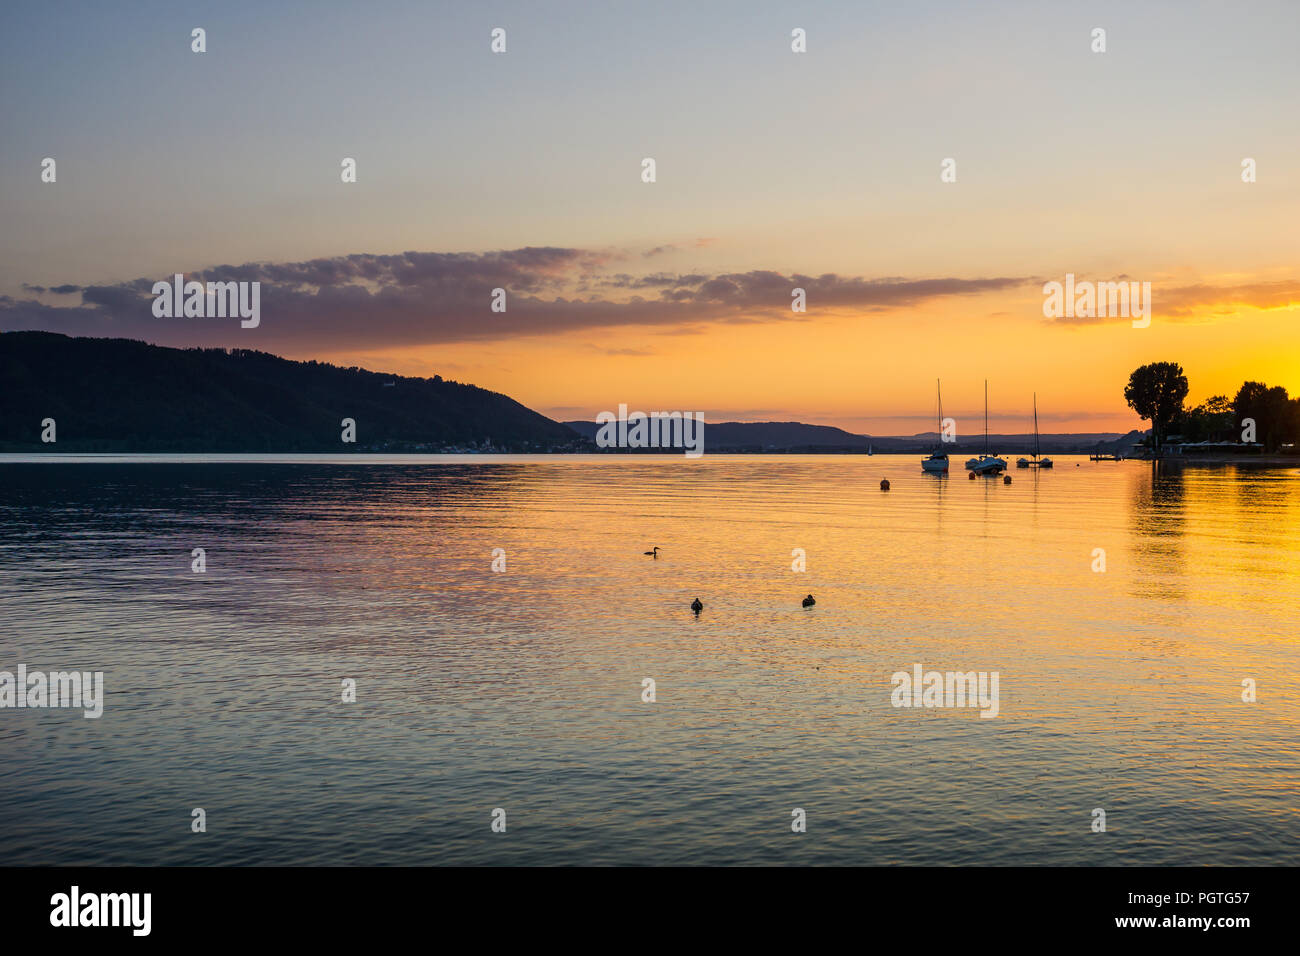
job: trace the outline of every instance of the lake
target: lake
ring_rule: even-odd
[[[1295,635],[1300,582],[1300,470],[1171,468],[1061,456],[1052,471],[1011,470],[1012,481],[922,475],[918,456],[564,456],[512,457],[252,456],[248,460],[156,455],[40,464],[0,455],[0,669],[104,671],[104,715],[87,720],[79,709],[0,709],[0,837],[10,864],[1293,864],[1300,855],[1300,658]],[[998,673],[998,716],[967,707],[895,708],[891,676],[919,664],[926,670]],[[192,809],[204,808],[207,832],[191,832]],[[791,832],[794,809],[806,812],[806,833]],[[1258,700],[1243,702],[1243,680],[1255,681]],[[492,832],[495,809],[505,810],[506,832]],[[344,680],[355,681],[356,702],[342,702]],[[199,547],[207,570],[191,570]]]

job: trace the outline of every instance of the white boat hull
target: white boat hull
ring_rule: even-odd
[[[1007,461],[993,456],[986,456],[976,459],[968,460],[966,464],[967,469],[977,474],[985,475],[990,474],[995,475],[1007,469]]]

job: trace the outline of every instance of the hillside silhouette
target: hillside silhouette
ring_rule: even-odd
[[[311,361],[293,361],[263,352],[240,349],[175,349],[124,339],[74,338],[55,333],[24,331],[0,333],[0,450],[94,451],[293,452],[500,450],[505,451],[581,450],[586,444],[568,428],[533,411],[502,394],[440,378],[410,378]],[[56,421],[57,443],[41,443],[41,421],[49,417]],[[356,420],[356,443],[340,441],[344,417]]]
[[[865,453],[869,448],[878,453],[925,454],[940,442],[939,434],[933,432],[907,436],[877,436],[851,433],[837,427],[793,422],[706,422],[704,434],[705,451],[762,453],[769,452],[805,453]],[[1124,436],[1113,433],[1084,433],[1042,434],[1040,440],[1042,449],[1054,453],[1084,453],[1096,450],[1128,452],[1133,443],[1141,440],[1142,432],[1134,431]],[[989,435],[991,444],[1008,453],[1033,450],[1033,436],[1029,434]],[[972,435],[959,442],[946,444],[945,449],[952,453],[972,453],[984,448],[983,435]],[[595,421],[565,421],[565,425],[576,433],[594,441],[600,427]],[[643,449],[654,454],[661,449]]]

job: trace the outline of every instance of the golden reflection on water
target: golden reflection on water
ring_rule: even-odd
[[[118,692],[103,721],[8,722],[0,751],[44,753],[47,764],[11,770],[0,795],[43,795],[49,833],[21,797],[0,811],[0,835],[35,832],[30,849],[64,862],[86,860],[52,834],[57,821],[87,812],[82,802],[48,795],[84,754],[106,746],[121,772],[98,784],[114,795],[95,859],[219,863],[234,851],[264,862],[391,862],[1294,863],[1300,843],[1295,616],[1300,568],[1300,470],[1179,469],[1061,457],[1051,472],[1011,470],[1012,482],[922,475],[917,457],[709,456],[702,458],[531,459],[445,465],[142,465],[8,471],[0,527],[0,609],[12,627],[0,651],[42,661],[103,663]],[[148,777],[170,799],[218,781],[249,824],[305,804],[321,823],[306,837],[195,851],[158,837],[128,781]],[[890,676],[917,663],[928,670],[1000,672],[1000,715],[890,707]],[[477,838],[476,815],[506,801],[519,812],[521,838],[506,845]],[[332,701],[339,675],[355,675],[365,692],[352,712]],[[805,806],[816,826],[795,846],[787,838],[789,807]],[[209,546],[209,573],[194,581],[186,557],[198,541]],[[341,843],[338,825],[354,813],[370,838]],[[1106,806],[1111,832],[1091,835],[1089,812]],[[658,703],[640,703],[641,680],[656,679]],[[325,793],[319,774],[356,766]],[[1241,702],[1242,679],[1258,681],[1259,702]],[[490,570],[495,548],[505,549],[507,572]],[[806,572],[792,571],[796,548],[806,553]]]

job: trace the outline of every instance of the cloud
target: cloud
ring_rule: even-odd
[[[1300,308],[1300,280],[1288,279],[1217,287],[1201,284],[1159,291],[1158,301],[1157,290],[1153,288],[1153,310],[1158,314],[1190,319],[1234,314],[1244,309],[1274,311]]]
[[[861,278],[828,273],[817,276],[762,270],[722,274],[657,272],[639,275],[609,270],[627,258],[621,253],[554,247],[530,247],[484,253],[409,252],[392,255],[357,254],[298,262],[221,265],[185,274],[186,280],[261,282],[261,325],[255,330],[240,329],[237,320],[196,318],[157,319],[152,313],[154,283],[171,276],[143,277],[112,285],[24,287],[28,292],[81,293],[80,305],[52,305],[33,299],[0,298],[0,330],[39,329],[75,335],[127,337],[174,346],[239,346],[298,354],[508,339],[590,329],[635,326],[650,331],[689,332],[707,324],[810,320],[816,313],[897,309],[948,296],[974,295],[1018,286],[1033,280],[1022,278]],[[795,314],[790,311],[791,291],[798,286],[807,290],[809,314]],[[493,289],[506,289],[506,312],[490,311]]]
[[[68,284],[47,288],[42,286],[23,283],[21,288],[25,291],[37,294],[53,293],[54,294],[74,294],[82,291],[84,287],[73,284]]]
[[[653,350],[642,348],[629,347],[609,348],[587,343],[585,348],[595,353],[608,356],[629,357],[648,357],[658,354]]]
[[[1152,281],[1151,308],[1153,318],[1185,323],[1208,322],[1245,311],[1286,311],[1300,308],[1300,278],[1224,285],[1204,283],[1165,288]],[[1061,316],[1051,320],[1054,324],[1074,325],[1129,324],[1133,319],[1120,315],[1113,316],[1069,317]],[[1133,282],[1134,278],[1126,275],[1111,279],[1100,279],[1095,281]],[[1081,279],[1076,279],[1076,287]]]

